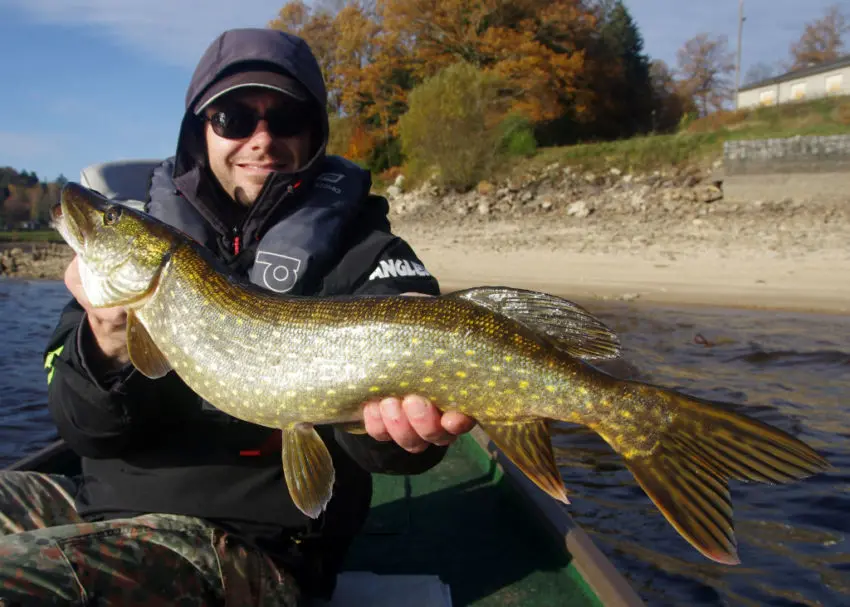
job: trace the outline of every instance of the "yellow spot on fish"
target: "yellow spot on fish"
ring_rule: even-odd
[[[473,350],[466,350],[465,353],[468,356],[473,356],[475,355],[475,351]]]
[[[467,376],[466,372],[462,371],[458,371],[457,373],[456,371],[456,376],[460,378],[466,378]]]
[[[438,356],[446,353],[444,349],[439,349],[439,348],[434,350],[434,354]]]
[[[238,325],[243,325],[244,323],[243,319],[239,318],[237,318],[236,321]]]
[[[502,367],[498,365],[494,365],[490,368],[495,372],[500,372],[502,369]]]
[[[487,383],[488,386],[491,387],[495,387],[496,385],[496,381],[492,380],[489,380]]]
[[[249,336],[250,339],[255,340],[259,338],[258,334],[254,333],[250,333]]]
[[[399,383],[399,385],[401,388],[405,388],[409,386],[409,382],[405,381],[403,381]]]
[[[460,392],[461,396],[468,396],[468,391],[464,389],[463,388]]]
[[[214,333],[211,333],[210,336],[214,341],[219,341],[220,339],[220,337]]]
[[[370,392],[377,392],[381,389],[377,386],[371,386],[369,389]]]
[[[602,399],[601,402],[601,404],[605,407],[610,407],[611,405],[610,401],[606,399]]]
[[[417,337],[413,337],[412,339],[411,337],[410,343],[413,345],[417,345],[419,344],[421,340],[418,338]]]
[[[387,366],[390,368],[394,368],[397,366],[397,362],[393,361],[390,361]]]
[[[509,355],[507,356],[505,356],[504,359],[506,362],[510,362],[513,360],[513,356]]]
[[[527,389],[529,385],[529,382],[524,380],[519,382],[519,388],[522,389]]]
[[[332,396],[336,394],[336,390],[332,389],[330,389],[325,393],[329,396]]]
[[[433,365],[434,363],[434,361],[429,359],[424,361],[425,366],[429,366],[429,367]]]
[[[555,386],[551,385],[547,385],[546,388],[547,391],[554,393],[556,390]]]
[[[579,395],[585,396],[589,393],[588,392],[587,388],[583,387],[579,387],[578,390]]]
[[[630,419],[632,417],[632,413],[630,411],[626,410],[621,410],[620,412],[620,416],[626,419]],[[605,401],[602,401],[603,405],[605,404]]]
[[[424,377],[422,381],[425,383],[429,383],[433,382],[433,378],[429,377]]]

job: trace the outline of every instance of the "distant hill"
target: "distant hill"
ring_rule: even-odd
[[[49,220],[49,211],[52,205],[58,202],[60,190],[67,181],[61,174],[55,181],[41,181],[35,172],[23,171],[19,172],[11,167],[0,167],[0,228],[4,229],[35,228],[48,226]]]

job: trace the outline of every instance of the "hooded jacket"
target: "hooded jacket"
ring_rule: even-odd
[[[327,129],[326,94],[319,66],[303,40],[272,29],[227,31],[214,42],[201,59],[189,86],[176,154],[154,171],[147,210],[211,249],[236,272],[273,291],[306,295],[385,294],[415,291],[438,295],[439,287],[407,244],[390,232],[385,199],[369,195],[369,173],[340,158],[326,156]],[[130,367],[109,374],[99,370],[90,357],[92,338],[83,309],[73,300],[65,309],[47,348],[49,375],[48,406],[61,435],[82,458],[84,479],[76,500],[79,513],[90,521],[156,512],[189,515],[212,521],[263,549],[295,573],[308,593],[328,596],[347,547],[365,519],[371,496],[371,472],[420,473],[441,460],[446,449],[432,446],[418,456],[406,452],[397,445],[320,427],[337,471],[333,497],[324,515],[312,522],[293,505],[283,480],[278,432],[227,416],[199,398],[174,374],[152,381]],[[202,124],[192,111],[198,98],[221,74],[258,61],[295,77],[315,98],[321,141],[309,163],[295,174],[271,173],[250,212],[239,216],[208,171],[202,136]]]

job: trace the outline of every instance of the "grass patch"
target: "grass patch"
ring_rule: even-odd
[[[532,159],[515,163],[512,170],[519,173],[557,162],[566,166],[579,166],[590,171],[617,168],[624,171],[647,172],[667,168],[707,164],[722,157],[724,142],[730,140],[785,138],[797,136],[821,136],[850,134],[850,97],[839,97],[731,112],[719,112],[693,122],[677,134],[641,136],[619,141],[591,143],[540,149]]]
[[[0,242],[20,242],[24,243],[39,242],[50,242],[61,243],[65,241],[56,230],[34,230],[32,231],[0,231]]]

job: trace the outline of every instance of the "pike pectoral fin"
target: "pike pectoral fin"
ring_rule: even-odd
[[[553,455],[547,421],[542,419],[532,421],[516,422],[478,422],[500,450],[540,488],[555,499],[568,504],[567,494]]]
[[[152,379],[160,378],[167,374],[172,368],[144,326],[138,319],[131,309],[127,313],[127,342],[129,354],[132,363],[142,374]]]
[[[343,422],[335,424],[334,423],[334,427],[351,434],[358,435],[366,434],[365,426],[362,420],[357,421]]]
[[[590,362],[612,359],[620,356],[621,348],[617,335],[601,321],[579,305],[566,299],[540,292],[504,287],[478,287],[452,293],[445,296],[463,299],[507,317],[548,338],[554,346],[572,356]]]
[[[309,517],[317,518],[331,499],[335,476],[332,458],[326,446],[316,430],[309,424],[290,424],[282,430],[282,458],[284,474],[290,494],[296,506]]]

